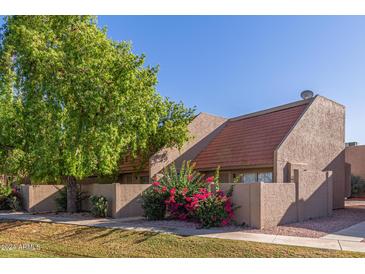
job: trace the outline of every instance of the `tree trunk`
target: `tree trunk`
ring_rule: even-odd
[[[26,176],[25,178],[24,176],[23,183],[27,185],[31,185],[31,180],[29,176]]]
[[[68,176],[67,179],[67,211],[72,213],[77,212],[77,185],[76,178],[73,176]]]

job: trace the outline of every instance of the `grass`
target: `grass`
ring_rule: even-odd
[[[316,257],[365,257],[365,253],[344,252],[300,247],[296,247],[230,240],[204,238],[200,237],[185,237],[148,232],[127,231],[111,229],[86,227],[82,226],[45,223],[14,221],[1,221],[0,226],[0,257],[100,257],[218,257]],[[33,250],[25,250],[19,247],[30,244],[37,247]],[[14,246],[13,250],[3,250],[8,245]]]

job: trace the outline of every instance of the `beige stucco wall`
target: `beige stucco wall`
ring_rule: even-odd
[[[235,212],[235,221],[239,224],[244,224],[248,225],[253,226],[260,223],[259,217],[258,212],[259,214],[259,195],[258,188],[259,190],[259,185],[255,183],[250,184],[234,184],[234,189],[232,199],[233,204],[238,207]],[[223,191],[227,192],[233,184],[229,183],[224,183],[220,185],[220,186]]]
[[[64,185],[21,185],[21,194],[22,198],[23,206],[26,211],[34,213],[47,212],[55,212],[59,209],[55,200],[58,196],[60,190],[64,188]]]
[[[323,217],[332,215],[333,201],[333,178],[330,172],[312,171],[299,169],[300,171],[299,175],[298,192],[298,221],[302,221],[307,220],[311,218]]]
[[[164,167],[174,162],[178,168],[184,160],[189,160],[194,159],[201,150],[206,147],[209,143],[220,131],[226,119],[221,117],[216,116],[205,113],[201,113],[196,116],[194,120],[189,124],[188,129],[190,133],[190,139],[180,150],[176,148],[169,148],[163,149],[150,158],[150,176],[151,178],[162,171]]]
[[[152,185],[148,184],[114,184],[115,188],[115,195],[113,207],[113,211],[112,218],[138,217],[143,216],[144,212],[142,206],[142,200],[141,193]]]
[[[139,217],[143,216],[143,210],[141,206],[142,202],[141,197],[141,193],[146,189],[152,185],[148,184],[123,184],[115,183],[113,184],[89,184],[81,185],[81,191],[85,192],[85,194],[90,195],[104,196],[108,201],[108,216],[115,218],[134,217]],[[64,185],[21,185],[21,192],[24,209],[29,212],[55,212],[58,210],[56,201],[54,200],[59,196],[59,191],[65,187]],[[82,202],[82,211],[89,211],[90,207],[89,200],[87,199]]]
[[[82,185],[82,191],[84,191],[89,195],[93,195],[104,196],[108,201],[108,216],[115,218],[135,217],[139,217],[143,216],[143,210],[141,206],[142,202],[141,197],[141,193],[146,189],[152,185],[148,184],[124,184],[114,183],[112,184],[96,184]],[[82,209],[88,212],[90,206],[88,201],[84,201]]]
[[[332,179],[333,183],[333,208],[344,208],[345,186],[345,159],[344,154],[345,126],[345,109],[342,105],[321,96],[317,96],[309,106],[292,130],[275,152],[274,180],[278,182],[293,181],[293,177],[288,168],[288,164],[301,165],[303,171],[308,171],[308,178],[303,177],[302,182],[307,184],[311,181],[308,191],[303,198],[305,202],[311,202],[311,194],[322,195],[324,200],[326,198],[321,190],[324,176],[326,171],[333,171]],[[324,172],[320,175],[312,176],[310,172],[319,173]],[[313,206],[313,210],[323,210]],[[313,215],[321,215],[318,212]],[[321,199],[316,197],[315,200]]]
[[[296,208],[296,201],[295,197],[296,191],[294,183],[260,183],[261,214],[260,221],[260,227],[262,228],[275,226],[281,224],[286,224],[296,222],[298,218]]]
[[[346,163],[349,163],[351,166],[351,173],[352,175],[359,176],[365,179],[365,144],[360,146],[346,147],[345,151],[346,159]]]
[[[115,194],[115,189],[114,184],[83,184],[85,185],[81,185],[81,191],[88,195],[92,195],[103,196],[107,199],[108,203],[108,216],[112,216],[113,212],[113,205]],[[87,199],[82,202],[82,210],[87,211],[90,209],[90,204],[88,199]]]
[[[239,224],[245,224],[252,227],[259,228],[263,228],[275,226],[281,224],[296,222],[298,217],[296,207],[296,191],[294,183],[249,183],[247,184],[239,183],[234,185],[234,189],[232,199],[233,204],[239,207],[235,212],[235,221]],[[232,184],[221,184],[221,189],[227,192]]]

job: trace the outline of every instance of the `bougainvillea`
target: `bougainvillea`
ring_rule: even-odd
[[[219,189],[219,169],[217,169],[215,176],[208,177],[204,180],[202,176],[194,170],[194,166],[189,162],[183,163],[179,175],[176,171],[175,167],[171,167],[164,173],[168,175],[161,178],[161,180],[153,182],[152,187],[143,194],[145,214],[148,219],[162,219],[166,214],[168,218],[183,220],[190,220],[198,222],[203,227],[224,226],[230,224],[234,215],[234,210],[231,199],[233,188],[226,193]]]

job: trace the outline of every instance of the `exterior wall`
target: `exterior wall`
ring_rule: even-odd
[[[81,191],[86,193],[86,194],[91,196],[92,195],[103,196],[107,199],[108,203],[108,216],[112,216],[113,203],[114,201],[115,193],[114,184],[84,184],[86,185],[81,184]],[[90,204],[88,199],[87,199],[82,202],[82,207],[80,208],[84,211],[89,211],[90,209]]]
[[[26,211],[34,213],[49,212],[55,212],[58,210],[56,200],[55,200],[58,196],[60,190],[65,187],[62,185],[21,185],[21,194],[23,202],[23,206]]]
[[[219,132],[222,128],[222,126],[227,119],[215,116],[204,113],[200,113],[189,125],[188,128],[191,136],[191,140],[186,143],[180,150],[176,148],[170,148],[164,149],[152,156],[150,160],[150,176],[151,178],[160,173],[163,168],[175,161],[177,168],[185,160],[189,160],[194,159],[201,150],[206,147],[209,143]]]
[[[276,183],[272,184],[268,183],[260,183],[261,214],[260,228],[275,226],[281,224],[285,224],[295,222],[298,220],[297,210],[296,195],[296,189],[294,183]]]
[[[321,191],[316,191],[322,189],[323,179],[327,171],[333,171],[332,179],[333,183],[333,208],[344,208],[345,188],[345,170],[344,139],[345,107],[323,97],[317,96],[275,152],[274,171],[274,179],[278,182],[293,181],[294,179],[289,167],[290,163],[294,165],[301,165],[303,171],[309,171],[301,175],[309,177],[303,177],[301,182],[306,183],[311,182],[308,191],[303,197],[305,203],[311,202],[311,193],[321,196],[324,200],[326,197],[325,193]],[[313,200],[322,199],[314,196]],[[313,172],[319,175],[313,176]],[[321,215],[317,213],[313,215]],[[316,210],[323,210],[314,208]]]
[[[351,166],[351,174],[357,176],[359,176],[365,179],[365,145],[360,146],[346,147],[345,151],[346,163],[350,164]]]
[[[234,184],[234,189],[232,199],[233,204],[239,207],[235,212],[235,220],[239,225],[245,224],[251,226],[259,227],[260,221],[259,216],[260,206],[259,208],[260,203],[259,196],[259,184],[255,183],[249,184]],[[223,191],[228,191],[232,184],[224,183],[220,185],[220,186]]]
[[[298,197],[302,197],[300,186],[305,185],[299,183],[302,177],[296,172],[296,183],[262,183],[234,184],[234,188],[232,200],[235,206],[239,206],[235,213],[235,219],[238,224],[243,224],[258,228],[264,228],[297,221],[307,218],[304,212],[316,211],[311,207],[304,207]],[[108,215],[114,218],[137,217],[143,216],[141,193],[152,185],[146,184],[90,184],[88,185],[82,185],[81,189],[89,195],[102,195],[106,197],[109,203]],[[48,212],[57,210],[55,199],[64,185],[41,185],[37,186],[29,185],[22,185],[21,188],[25,210],[32,212]],[[221,189],[227,191],[232,184],[221,184]],[[81,207],[85,211],[89,210],[89,204],[87,200]],[[327,204],[331,205],[333,200],[326,200]],[[329,194],[329,199],[333,196]],[[319,205],[322,209],[324,205]]]
[[[296,195],[298,221],[304,221],[313,218],[328,216],[332,216],[333,202],[333,181],[332,172],[310,171],[296,167],[299,169],[294,169],[293,174],[295,183],[297,188]]]
[[[142,173],[138,174],[132,173],[123,173],[125,174],[120,174],[117,182],[123,184],[148,184],[150,179],[149,178],[149,173]]]
[[[141,193],[151,185],[149,184],[123,184],[115,183],[113,184],[89,184],[81,185],[81,191],[85,192],[88,195],[103,195],[108,201],[108,216],[115,218],[134,217],[139,217],[143,216],[143,210],[141,206]],[[63,185],[21,185],[21,192],[23,203],[23,207],[26,211],[35,213],[46,212],[54,212],[58,211],[57,204],[55,200],[58,196],[60,191],[66,186]],[[82,211],[90,211],[90,205],[88,199],[82,202]]]
[[[114,184],[115,190],[115,196],[113,206],[113,210],[112,217],[115,218],[136,217],[143,216],[144,212],[142,208],[142,202],[141,193],[152,185],[148,184]]]
[[[247,184],[235,184],[232,199],[233,204],[240,207],[235,212],[235,221],[239,224],[243,224],[257,228],[265,228],[287,223],[296,222],[298,218],[296,204],[296,189],[294,183],[276,183],[272,184],[268,183],[251,183]],[[227,191],[232,184],[221,184],[221,189]]]

